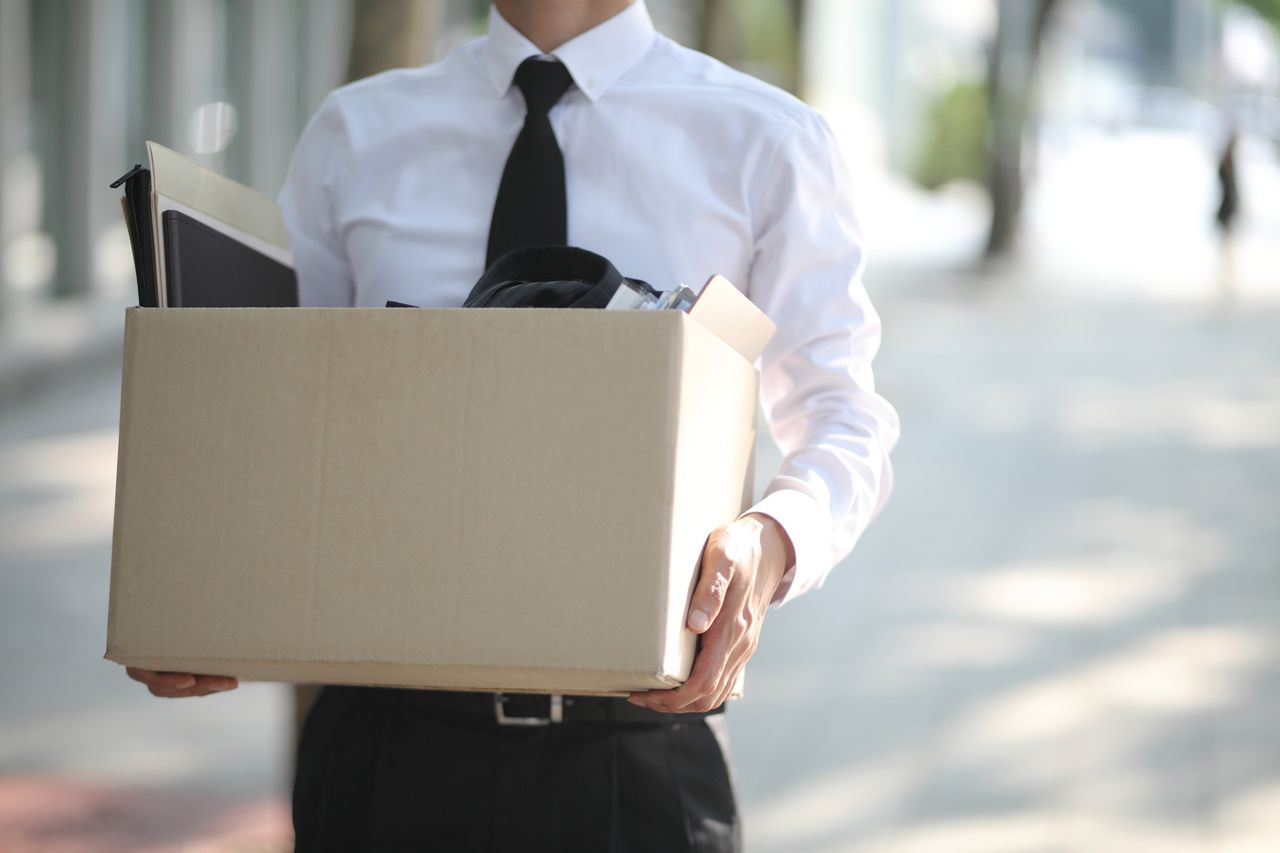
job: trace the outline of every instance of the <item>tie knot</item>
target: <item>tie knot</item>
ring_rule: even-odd
[[[529,113],[547,114],[572,83],[572,78],[565,66],[557,60],[549,61],[533,57],[522,61],[516,72],[514,80],[515,84],[523,93]]]

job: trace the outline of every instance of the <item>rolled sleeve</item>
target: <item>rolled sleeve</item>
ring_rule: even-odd
[[[864,248],[852,203],[853,187],[833,135],[818,113],[807,111],[782,133],[756,199],[758,229],[748,294],[777,325],[777,334],[761,358],[761,395],[768,427],[785,458],[760,502],[749,510],[775,519],[791,538],[795,559],[773,601],[783,603],[821,585],[834,565],[848,555],[893,488],[889,455],[901,432],[897,412],[875,389],[871,365],[881,341],[881,322],[863,286]]]

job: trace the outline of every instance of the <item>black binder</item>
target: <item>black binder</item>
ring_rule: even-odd
[[[294,269],[175,209],[162,213],[167,303],[169,307],[291,307],[298,305],[298,289]]]
[[[150,169],[139,164],[110,185],[114,188],[124,187],[122,206],[131,243],[140,307],[285,307],[298,305],[297,275],[288,261],[287,238],[277,205],[264,195],[217,174],[156,143],[147,142]]]
[[[159,304],[157,296],[154,246],[151,213],[151,175],[149,170],[139,164],[110,185],[114,190],[124,184],[125,192],[122,202],[126,224],[130,239],[138,290],[139,305],[145,307],[155,307]]]

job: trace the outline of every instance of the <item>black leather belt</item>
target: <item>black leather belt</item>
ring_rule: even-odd
[[[606,697],[511,693],[465,692],[399,689],[395,691],[401,704],[426,711],[447,713],[501,726],[544,726],[578,722],[651,725],[675,724],[697,720],[722,712],[722,708],[700,713],[663,713],[640,707],[628,702],[625,697]]]

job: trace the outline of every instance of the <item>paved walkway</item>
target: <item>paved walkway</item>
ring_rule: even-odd
[[[749,696],[732,717],[753,851],[1263,851],[1280,849],[1280,530],[1280,307],[1264,304],[1110,299],[1078,301],[1013,285],[975,285],[968,300],[907,294],[883,301],[890,343],[879,370],[883,391],[899,406],[904,424],[896,498],[824,590],[772,615],[750,676]]]
[[[1068,299],[1066,293],[1020,286],[938,281],[933,292],[882,278],[876,286],[890,341],[879,366],[883,390],[901,409],[906,434],[897,454],[898,493],[848,564],[839,568],[824,590],[772,614],[731,725],[751,851],[1259,851],[1280,849],[1280,525],[1280,306],[1246,300]],[[199,701],[156,701],[103,660],[119,368],[111,361],[0,411],[0,849],[169,849],[199,839],[210,850],[286,849],[283,791],[288,707],[282,687],[258,684]]]

